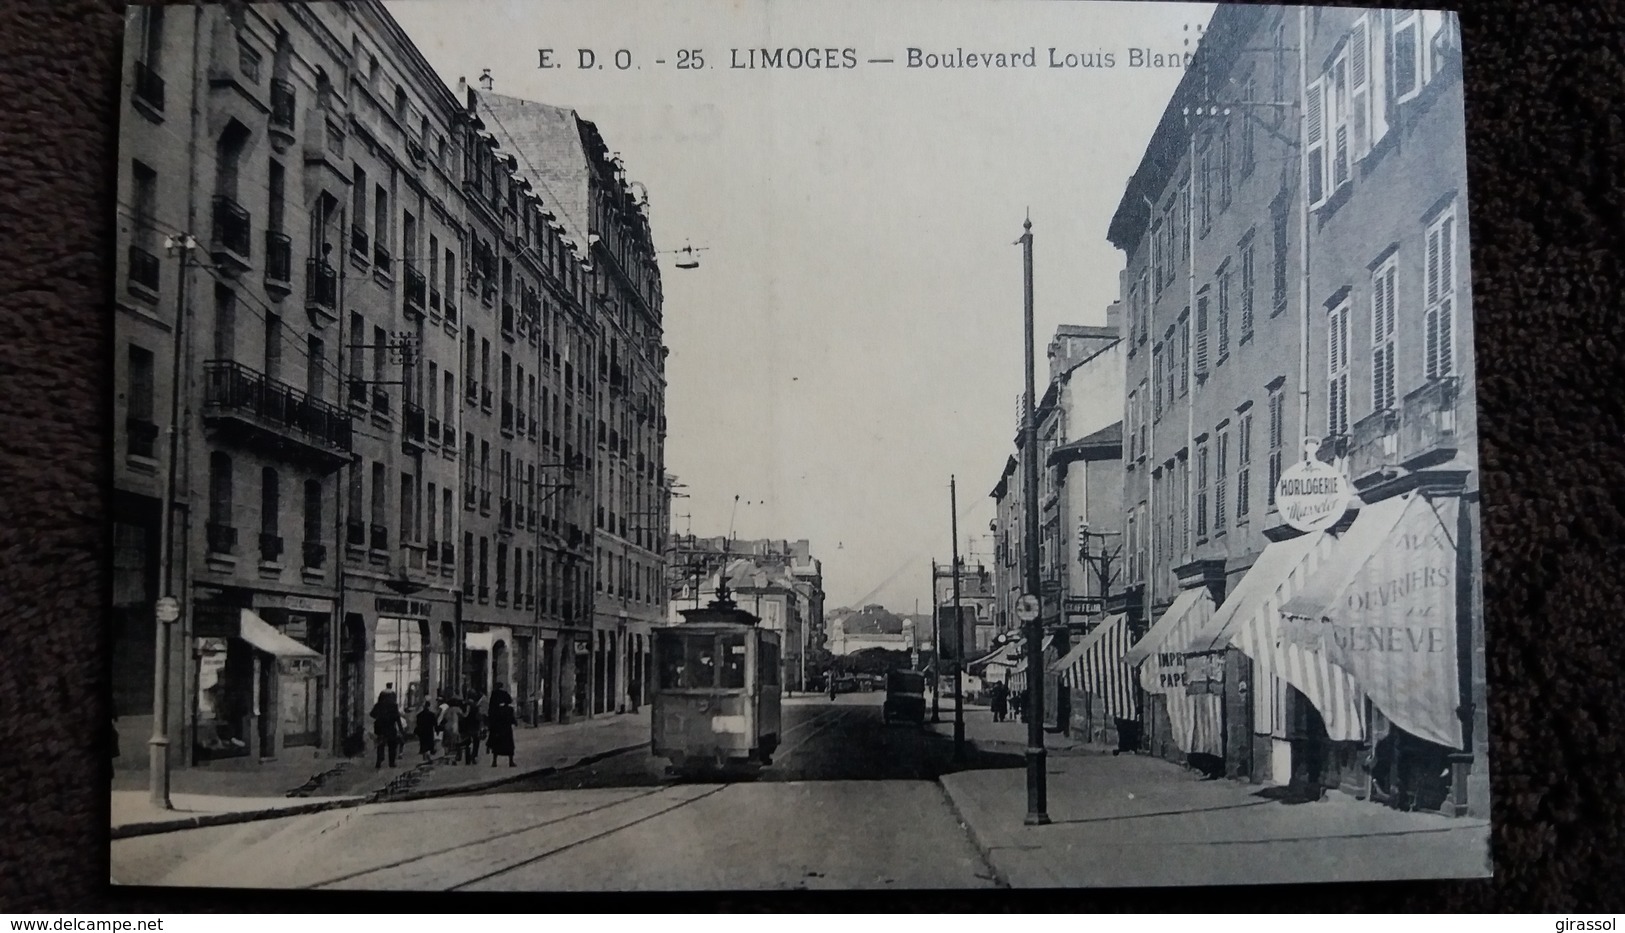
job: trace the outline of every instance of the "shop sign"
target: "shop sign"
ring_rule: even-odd
[[[1276,503],[1283,518],[1290,527],[1307,532],[1323,530],[1333,525],[1343,517],[1352,499],[1352,488],[1340,469],[1316,459],[1317,443],[1309,440],[1306,444],[1306,458],[1285,470],[1276,486]]]
[[[298,596],[287,596],[285,602],[285,608],[291,611],[329,614],[332,610],[332,600]]]
[[[380,615],[407,616],[427,618],[431,613],[431,604],[425,601],[404,599],[388,597],[378,597],[375,601],[375,609]]]
[[[295,658],[278,658],[278,665],[280,673],[285,675],[310,677],[319,676],[321,672],[317,665],[316,659],[305,657]]]
[[[574,653],[578,655],[585,655],[590,653],[590,643],[588,638],[584,637],[576,637],[574,640]]]
[[[1187,695],[1222,695],[1224,678],[1222,655],[1204,654],[1185,654],[1186,691]]]

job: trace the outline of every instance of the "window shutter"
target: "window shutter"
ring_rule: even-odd
[[[1350,180],[1350,151],[1351,147],[1349,117],[1350,111],[1350,94],[1348,60],[1346,53],[1338,58],[1333,67],[1331,93],[1325,104],[1328,122],[1332,128],[1332,147],[1330,167],[1330,177],[1327,187],[1328,195]]]
[[[1393,58],[1392,62],[1393,90],[1397,103],[1403,103],[1413,98],[1419,93],[1422,81],[1421,69],[1423,60],[1420,21],[1417,13],[1413,11],[1397,13],[1392,33],[1393,39]]]
[[[1369,61],[1369,20],[1365,14],[1356,20],[1349,37],[1348,44],[1350,110],[1348,115],[1353,160],[1363,158],[1370,148],[1369,128],[1371,101]]]
[[[1198,300],[1196,331],[1197,329],[1196,350],[1196,370],[1199,377],[1206,374],[1208,362],[1208,300],[1205,296]]]
[[[1388,59],[1387,48],[1389,40],[1389,11],[1378,10],[1370,12],[1366,30],[1369,55],[1367,65],[1369,85],[1366,97],[1367,111],[1367,151],[1377,146],[1386,135],[1388,127]]]
[[[1437,310],[1437,361],[1434,367],[1436,376],[1443,377],[1451,375],[1453,371],[1453,301],[1447,297],[1442,301]]]
[[[1426,276],[1425,299],[1428,306],[1436,304],[1440,296],[1440,263],[1441,259],[1440,242],[1443,227],[1428,231],[1426,246]]]
[[[1439,357],[1439,308],[1430,306],[1425,312],[1424,321],[1424,344],[1425,376],[1430,379],[1435,378],[1440,375],[1437,369],[1437,361]]]
[[[1309,205],[1312,209],[1324,203],[1326,196],[1325,178],[1326,174],[1325,141],[1324,85],[1323,80],[1317,79],[1306,86],[1306,151]]]

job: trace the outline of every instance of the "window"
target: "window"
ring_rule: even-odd
[[[1147,341],[1149,332],[1150,303],[1151,297],[1148,274],[1142,271],[1139,284],[1140,306],[1140,313],[1139,318],[1140,328],[1137,338],[1138,342],[1143,344]]]
[[[1215,466],[1213,477],[1213,528],[1215,534],[1222,534],[1226,527],[1227,511],[1227,483],[1229,464],[1229,450],[1230,434],[1227,426],[1221,425],[1216,433]]]
[[[1237,466],[1237,479],[1235,491],[1235,518],[1238,525],[1245,521],[1250,511],[1250,472],[1251,450],[1251,431],[1252,415],[1250,410],[1241,414],[1236,428]]]
[[[1278,313],[1285,309],[1287,301],[1288,257],[1288,247],[1289,215],[1283,191],[1283,196],[1276,199],[1272,205],[1272,244],[1273,266],[1272,301],[1274,309],[1273,313]]]
[[[485,536],[480,536],[479,541],[478,584],[479,597],[482,601],[488,598],[489,577],[488,573],[489,563],[489,539]]]
[[[1197,453],[1196,478],[1197,488],[1195,512],[1195,520],[1196,534],[1198,542],[1204,540],[1208,535],[1207,515],[1209,471],[1209,449],[1205,441],[1198,446]]]
[[[1212,215],[1212,198],[1214,182],[1213,154],[1211,148],[1205,146],[1200,153],[1200,173],[1199,178],[1201,186],[1200,211],[1200,232],[1205,236],[1211,227]]]
[[[1328,399],[1328,415],[1327,430],[1330,435],[1347,434],[1349,421],[1348,402],[1349,353],[1349,305],[1345,300],[1331,311],[1328,317],[1328,355],[1327,359]]]
[[[1173,407],[1176,389],[1176,379],[1179,363],[1173,357],[1176,347],[1176,337],[1178,324],[1169,326],[1164,337],[1164,344],[1168,351],[1165,369],[1165,396],[1169,409]]]
[[[1147,435],[1148,429],[1147,420],[1144,416],[1144,408],[1146,397],[1148,393],[1146,384],[1143,379],[1139,387],[1138,397],[1140,406],[1136,413],[1135,423],[1139,434],[1138,441],[1138,449],[1141,457],[1149,455],[1149,447],[1147,441]]]
[[[381,327],[374,326],[373,331],[373,379],[377,384],[374,390],[380,392],[385,391],[382,384],[387,380],[386,367],[387,356],[385,349],[388,343],[388,333]]]
[[[496,590],[498,600],[506,600],[508,595],[508,547],[506,543],[499,541],[496,546],[495,558]]]
[[[1188,181],[1181,184],[1179,194],[1179,213],[1183,219],[1181,223],[1181,258],[1189,262],[1190,256],[1192,209],[1192,191]]]
[[[439,499],[439,491],[436,484],[431,482],[426,484],[426,488],[424,500],[425,516],[424,525],[427,529],[431,548],[427,558],[432,561],[438,561],[439,556],[437,552],[439,541],[438,511]]]
[[[350,340],[349,373],[351,381],[351,394],[353,398],[362,396],[363,388],[365,357],[365,325],[361,314],[352,312],[350,318]]]
[[[358,527],[364,522],[363,513],[364,489],[364,476],[361,470],[353,467],[349,472],[349,478],[347,494],[347,524],[352,528]],[[355,533],[349,535],[348,544],[358,546],[364,545],[364,540],[356,540]]]
[[[229,455],[220,451],[210,453],[209,470],[209,488],[210,492],[207,537],[208,548],[211,553],[232,554],[235,543],[235,530],[232,517],[233,507],[233,486],[232,461]]]
[[[155,370],[154,354],[150,350],[131,344],[128,349],[128,391],[126,416],[127,456],[154,459],[156,451],[157,427],[154,420]]]
[[[365,229],[362,225],[367,214],[367,201],[368,183],[366,171],[358,163],[353,170],[351,215],[352,221],[352,231],[351,244],[353,252],[359,257],[365,259],[370,258],[368,238]]]
[[[1160,419],[1162,414],[1164,399],[1165,364],[1166,362],[1163,351],[1163,344],[1159,342],[1153,347],[1153,375],[1152,379],[1153,393],[1153,419]]]
[[[417,479],[412,473],[402,472],[399,498],[400,504],[400,538],[402,543],[418,543],[421,539],[421,528],[418,520],[417,497]]]
[[[441,539],[445,546],[449,547],[453,540],[453,492],[449,485],[442,488],[441,493]],[[467,563],[465,550],[465,564]]]
[[[1188,394],[1190,382],[1191,352],[1191,324],[1188,306],[1182,313],[1178,324],[1179,382],[1179,393],[1182,397]]]
[[[1229,207],[1232,195],[1231,180],[1232,138],[1233,132],[1231,121],[1226,117],[1220,131],[1218,168],[1219,208],[1222,211]]]
[[[1276,505],[1276,483],[1280,483],[1280,470],[1285,467],[1280,460],[1280,451],[1287,441],[1285,427],[1285,398],[1280,391],[1280,387],[1277,385],[1269,391],[1269,504]]]
[[[1138,459],[1139,447],[1139,436],[1137,425],[1138,390],[1132,390],[1129,394],[1126,415],[1129,444],[1128,458],[1131,463]]]
[[[1373,272],[1372,285],[1372,412],[1382,412],[1395,408],[1397,404],[1395,362],[1396,313],[1395,309],[1396,257],[1390,256]]]
[[[215,291],[214,349],[214,358],[220,360],[231,360],[235,358],[235,295],[231,290],[223,285],[217,285]]]
[[[1240,110],[1241,132],[1239,160],[1239,171],[1240,179],[1245,180],[1251,175],[1255,167],[1256,156],[1255,143],[1255,121],[1250,106],[1245,106]],[[1245,105],[1257,104],[1257,90],[1255,77],[1249,76],[1243,86],[1242,99]]]
[[[1351,181],[1350,168],[1351,146],[1350,133],[1351,91],[1349,77],[1349,50],[1347,46],[1334,60],[1333,64],[1325,79],[1327,142],[1329,146],[1328,177],[1326,185],[1327,197]]]
[[[1162,219],[1158,218],[1153,224],[1151,235],[1151,245],[1152,249],[1151,262],[1152,270],[1151,275],[1156,287],[1156,292],[1159,296],[1164,286],[1164,274],[1163,269],[1167,259],[1162,248],[1163,224]]]
[[[275,469],[268,467],[262,469],[261,524],[260,552],[262,561],[275,562],[280,556],[282,543],[279,534],[280,492],[278,475]]]
[[[657,654],[660,659],[659,684],[662,689],[709,689],[716,685],[717,662],[716,636],[669,631],[656,632],[658,649]]]
[[[379,259],[387,272],[387,261],[389,257],[388,247],[390,242],[390,212],[388,191],[381,185],[377,185],[374,191],[374,237],[375,257]]]
[[[274,313],[266,312],[264,316],[264,372],[268,379],[277,380],[281,379],[282,338],[282,324],[280,316]]]
[[[1455,255],[1454,234],[1455,208],[1451,206],[1429,224],[1426,233],[1426,245],[1424,330],[1425,374],[1428,379],[1443,378],[1454,374],[1454,267]]]
[[[1219,271],[1217,279],[1218,294],[1216,323],[1217,327],[1217,364],[1222,364],[1229,355],[1230,318],[1230,289],[1232,274],[1227,265]]]
[[[472,559],[472,555],[474,544],[474,535],[470,532],[465,532],[463,539],[463,563],[462,585],[465,597],[472,595],[474,588],[474,563]]]
[[[1209,328],[1208,324],[1209,310],[1209,297],[1205,292],[1198,296],[1196,326],[1196,374],[1198,378],[1205,377],[1208,371]]]
[[[138,161],[132,161],[132,199],[131,208],[135,224],[144,230],[156,223],[156,198],[157,174],[152,168]],[[154,10],[160,8],[148,8]]]
[[[384,550],[387,546],[387,533],[382,533],[387,526],[388,493],[386,468],[382,462],[374,462],[371,467],[372,481],[371,511],[373,528],[373,539],[371,547],[375,550]]]
[[[456,396],[455,376],[448,367],[443,375],[443,415],[444,423],[443,428],[444,436],[449,443],[455,443],[455,432],[454,427],[456,416],[455,400]]]
[[[1139,543],[1140,547],[1137,560],[1137,582],[1144,582],[1149,570],[1149,562],[1147,558],[1147,551],[1149,535],[1146,531],[1147,525],[1147,505],[1143,500],[1138,506],[1136,518],[1140,529]]]
[[[324,538],[323,499],[321,481],[312,479],[304,482],[304,506],[303,513],[304,541],[307,546],[319,544]],[[307,557],[305,563],[309,566],[317,566]]]
[[[1243,243],[1240,252],[1241,291],[1240,296],[1240,326],[1238,342],[1244,342],[1251,338],[1254,328],[1254,297],[1255,285],[1254,252],[1251,231]]]
[[[1422,80],[1422,64],[1421,18],[1418,10],[1395,11],[1392,32],[1392,45],[1393,55],[1391,73],[1392,92],[1397,103],[1403,103],[1414,98],[1420,93]]]
[[[1126,540],[1128,560],[1128,582],[1137,584],[1141,579],[1139,573],[1139,560],[1138,527],[1135,509],[1130,509],[1127,518]]]
[[[325,394],[325,343],[319,338],[311,336],[307,338],[306,372],[306,392],[314,399],[321,399]]]
[[[1305,90],[1307,117],[1306,121],[1307,194],[1310,208],[1319,207],[1326,199],[1325,179],[1327,174],[1326,133],[1326,100],[1324,79],[1318,79],[1309,83]]]
[[[1181,516],[1181,550],[1186,552],[1190,551],[1191,541],[1191,471],[1188,452],[1182,452],[1179,462],[1180,468],[1180,501],[1179,508]]]

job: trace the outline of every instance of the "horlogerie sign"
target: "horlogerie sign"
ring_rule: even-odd
[[[1339,469],[1316,458],[1317,443],[1311,441],[1306,443],[1306,458],[1286,469],[1277,483],[1276,492],[1277,507],[1288,525],[1302,531],[1322,530],[1336,523],[1345,513],[1352,497],[1352,490],[1347,479]]]

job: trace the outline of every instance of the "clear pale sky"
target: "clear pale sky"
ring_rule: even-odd
[[[1106,241],[1107,226],[1181,72],[1178,68],[1128,67],[1132,47],[1173,55],[1192,50],[1212,4],[1083,3],[1054,0],[621,0],[397,0],[386,5],[449,85],[491,69],[497,92],[578,109],[648,189],[657,248],[704,247],[700,269],[684,271],[662,256],[669,426],[666,460],[690,496],[675,502],[675,531],[740,537],[809,538],[823,565],[830,607],[873,601],[903,612],[930,601],[930,563],[950,554],[949,476],[959,478],[960,547],[991,560],[992,489],[1013,446],[1022,380],[1022,220],[1030,208],[1034,229],[1038,381],[1045,384],[1044,348],[1058,324],[1104,324],[1124,257]],[[855,48],[854,69],[733,69],[730,49]],[[936,53],[1036,50],[1036,68],[907,69],[907,48]],[[1057,53],[1112,53],[1115,67],[1048,68],[1051,46]],[[682,49],[700,49],[705,69],[676,69]],[[578,69],[580,48],[594,48],[600,68]],[[633,68],[615,68],[616,49],[627,49]],[[562,68],[538,68],[544,47]]]

